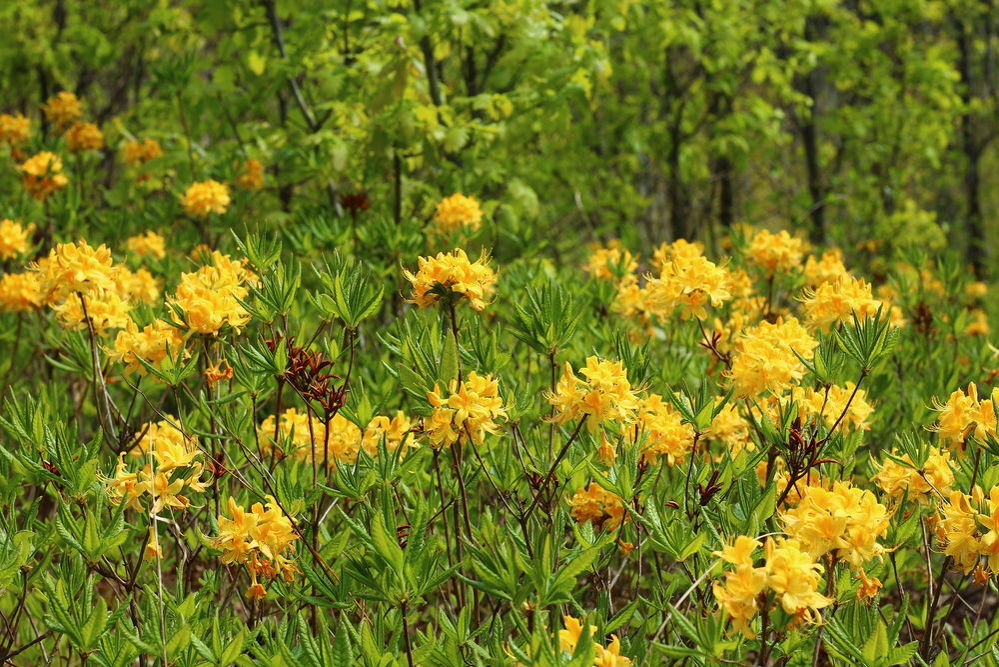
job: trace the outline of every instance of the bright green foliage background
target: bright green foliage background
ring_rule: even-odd
[[[105,242],[123,259],[123,239],[150,228],[165,233],[171,253],[151,268],[170,292],[198,241],[248,257],[264,283],[250,299],[255,321],[220,345],[238,375],[216,395],[206,392],[195,353],[189,375],[126,381],[109,365],[110,393],[133,427],[155,418],[156,411],[180,413],[239,470],[248,466],[239,446],[275,408],[285,361],[264,340],[293,336],[325,354],[342,377],[354,355],[345,415],[362,426],[378,413],[428,414],[425,391],[461,369],[497,374],[511,420],[481,453],[462,460],[473,519],[462,562],[449,566],[441,506],[454,523],[458,484],[443,453],[444,495],[438,492],[429,448],[396,462],[384,456],[339,468],[328,484],[314,486],[306,468],[281,464],[265,485],[248,472],[248,489],[224,476],[223,489],[247,505],[273,489],[317,537],[324,566],[300,547],[298,582],[270,584],[268,597],[252,614],[243,600],[246,573],[222,566],[208,543],[218,526],[207,496],[164,542],[163,570],[139,564],[147,523],[109,503],[99,476],[113,474],[116,448],[102,433],[90,389],[93,367],[87,333],[62,331],[49,315],[0,315],[4,406],[0,412],[0,656],[13,664],[330,665],[407,665],[408,655],[419,665],[593,664],[586,647],[570,660],[553,637],[564,613],[587,618],[604,644],[614,632],[635,664],[749,664],[759,659],[761,642],[729,635],[710,593],[714,552],[727,536],[775,530],[775,486],[760,487],[750,455],[692,466],[693,484],[705,484],[715,471],[723,491],[692,514],[670,508],[687,500],[682,469],[638,475],[633,451],[612,467],[606,483],[637,509],[620,536],[572,521],[563,499],[517,523],[552,460],[545,399],[554,364],[580,366],[589,354],[624,360],[632,383],[692,404],[690,418],[727,390],[694,324],[676,322],[645,343],[611,310],[615,289],[581,273],[586,241],[618,238],[647,260],[659,242],[694,238],[740,267],[738,223],[793,229],[817,243],[844,247],[850,268],[896,288],[909,324],[890,348],[853,360],[833,335],[822,339],[823,350],[844,360],[831,379],[841,384],[870,369],[865,386],[877,408],[870,432],[830,440],[839,475],[866,481],[900,436],[927,442],[933,401],[974,380],[990,388],[997,355],[986,336],[967,336],[966,283],[993,275],[999,205],[999,16],[986,0],[572,2],[440,0],[203,2],[58,0],[0,3],[0,111],[39,117],[38,104],[61,89],[75,90],[106,134],[107,149],[65,161],[72,185],[45,207],[24,195],[10,160],[0,168],[0,217],[54,221],[57,239]],[[978,623],[945,588],[945,604],[931,607],[926,567],[936,576],[944,558],[921,545],[921,523],[898,517],[885,544],[906,546],[872,572],[886,584],[881,598],[871,606],[853,600],[857,582],[841,567],[835,587],[841,602],[818,650],[815,629],[773,636],[772,660],[784,664],[959,664],[968,659],[996,665],[994,602]],[[487,247],[500,274],[497,301],[482,314],[460,310],[461,344],[448,335],[447,313],[410,307],[402,268],[460,241],[472,254]],[[177,198],[194,180],[231,180],[247,156],[266,165],[266,188],[258,193],[235,191],[231,209],[206,225],[185,217]],[[436,201],[458,190],[482,200],[488,218],[474,238],[433,238],[427,228]],[[594,439],[584,433],[555,471],[564,496],[602,474]],[[149,164],[152,180],[137,184],[117,152],[126,139],[157,137],[166,153]],[[982,448],[981,460],[958,471],[959,480],[999,484],[999,452]],[[788,423],[770,426],[760,450],[787,444]],[[62,139],[36,131],[27,149],[62,151]],[[790,306],[800,284],[791,279],[776,284],[777,299]],[[342,197],[366,192],[371,208],[352,215]],[[936,623],[933,646],[916,653],[921,630]],[[921,278],[894,270],[902,260],[927,271]],[[641,545],[628,559],[619,553],[617,538]],[[924,283],[929,275],[946,285],[940,294]],[[556,444],[568,441],[572,429],[555,429]]]

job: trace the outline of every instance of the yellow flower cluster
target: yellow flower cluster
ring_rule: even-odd
[[[620,655],[620,639],[612,633],[610,642],[606,647],[598,643],[594,643],[595,656],[593,665],[597,667],[631,667],[632,661],[628,658]],[[582,625],[578,619],[567,615],[563,617],[564,628],[558,632],[560,650],[571,654],[575,653],[583,631]],[[589,631],[591,637],[595,634],[598,628],[591,625]]]
[[[62,172],[63,164],[61,158],[51,152],[43,151],[29,158],[19,166],[22,177],[22,184],[30,196],[40,201],[44,200],[50,195],[68,186],[68,178]]]
[[[806,243],[802,240],[791,236],[786,230],[782,230],[775,234],[767,230],[759,230],[751,240],[747,253],[749,261],[763,270],[765,274],[772,276],[777,273],[788,272],[800,266],[806,249]]]
[[[977,385],[970,382],[966,391],[956,390],[951,394],[946,403],[936,405],[935,409],[939,412],[937,423],[931,428],[938,432],[942,442],[956,453],[964,452],[967,436],[973,436],[984,443],[987,435],[997,437],[997,423],[995,409],[999,396],[999,387],[993,389],[990,398],[979,399]]]
[[[740,414],[737,407],[730,402],[724,405],[713,420],[707,436],[713,440],[719,441],[726,447],[733,458],[743,451],[754,451],[756,448],[751,436],[751,423]]]
[[[365,429],[363,434],[361,446],[368,455],[373,456],[377,455],[381,443],[384,439],[386,451],[395,452],[405,444],[405,448],[402,453],[419,446],[412,434],[414,427],[413,422],[401,411],[396,411],[395,415],[391,417],[380,415],[373,417]]]
[[[124,502],[127,508],[156,515],[164,508],[183,510],[190,506],[190,501],[182,492],[186,489],[190,492],[203,493],[210,482],[200,480],[204,469],[196,438],[185,436],[174,425],[178,421],[171,416],[163,421],[145,424],[138,432],[143,436],[129,455],[145,457],[148,462],[137,471],[129,471],[124,452],[120,456],[114,477],[105,479],[107,495],[116,504]],[[143,496],[149,494],[151,501],[148,511],[142,504]]]
[[[130,237],[126,241],[126,246],[128,250],[141,257],[149,255],[157,259],[162,259],[166,256],[165,249],[165,240],[163,236],[151,230],[148,230],[142,234]]]
[[[256,284],[257,278],[246,266],[246,261],[236,261],[214,250],[211,256],[212,265],[206,264],[194,272],[182,273],[180,281],[170,302],[181,314],[185,323],[193,333],[216,336],[226,324],[238,331],[249,321],[251,316],[239,302],[250,294],[247,284]]]
[[[849,275],[842,257],[842,251],[838,249],[825,250],[820,259],[810,255],[805,262],[804,274],[807,285],[814,288],[824,283],[837,281],[841,278]]]
[[[548,401],[555,407],[554,421],[561,424],[585,418],[588,430],[593,433],[603,424],[608,422],[631,423],[639,406],[638,400],[627,378],[626,370],[620,361],[601,360],[594,356],[587,358],[586,366],[580,370],[581,378],[575,374],[570,364],[566,363],[561,378],[557,383],[555,391],[547,394]]]
[[[804,376],[806,369],[795,353],[806,359],[810,359],[819,343],[793,316],[786,319],[779,318],[775,324],[765,321],[745,331],[736,342],[731,367],[728,373],[737,397],[756,397],[768,392],[779,393],[789,388]]]
[[[642,459],[654,465],[659,456],[664,456],[670,466],[683,462],[692,449],[694,437],[694,429],[692,425],[683,422],[681,415],[671,404],[663,400],[662,396],[653,393],[639,400],[636,416],[636,428],[626,430],[632,441],[640,441],[644,438],[642,449]]]
[[[263,453],[290,457],[294,460],[311,463],[314,459],[317,464],[335,468],[338,463],[351,463],[356,460],[362,441],[362,432],[356,425],[339,414],[334,415],[328,426],[322,420],[293,408],[287,408],[276,422],[274,415],[266,418],[258,428],[258,437]],[[273,442],[276,431],[277,443]]]
[[[266,509],[262,503],[254,503],[248,512],[230,496],[227,509],[232,518],[219,514],[218,519],[219,535],[211,541],[213,547],[222,551],[220,559],[223,564],[244,564],[251,576],[251,584],[245,594],[248,599],[261,599],[266,593],[264,586],[258,582],[258,578],[273,579],[280,574],[285,581],[292,581],[298,569],[293,561],[296,536],[290,519],[282,512],[273,498],[267,495]]]
[[[701,255],[686,255],[674,254],[671,260],[664,265],[659,277],[650,279],[647,284],[648,304],[656,313],[666,315],[679,306],[682,317],[686,319],[692,316],[702,320],[707,317],[706,305],[718,307],[731,298],[729,272]]]
[[[474,231],[480,228],[483,215],[479,202],[473,197],[467,196],[460,193],[456,193],[439,201],[434,212],[433,221],[438,232],[446,232],[464,227]]]
[[[339,463],[354,463],[361,448],[372,457],[377,454],[383,438],[388,452],[394,452],[405,443],[406,450],[419,446],[411,436],[413,424],[400,410],[391,418],[383,415],[375,416],[363,432],[354,424],[338,413],[332,418],[328,428],[321,419],[314,417],[290,407],[283,412],[277,421],[273,415],[266,418],[257,429],[261,452],[304,462],[311,462],[313,458],[313,442],[315,446],[315,458],[317,463],[334,467]]]
[[[797,506],[782,512],[779,517],[787,534],[797,540],[814,560],[830,553],[836,558],[849,563],[854,570],[861,570],[865,562],[882,555],[886,552],[877,539],[887,534],[890,516],[887,510],[870,491],[855,487],[847,482],[835,481],[831,490],[819,485],[808,485],[801,492]]]
[[[768,538],[765,545],[765,561],[762,567],[755,567],[754,551],[761,546],[759,540],[746,536],[738,536],[733,543],[713,554],[735,567],[725,572],[725,582],[714,582],[713,590],[716,600],[731,620],[733,628],[748,638],[757,636],[750,624],[760,609],[761,598],[766,591],[772,592],[784,611],[793,616],[795,622],[821,622],[818,610],[830,604],[834,601],[818,592],[823,569],[795,539]]]
[[[442,296],[455,296],[466,299],[473,310],[482,311],[493,293],[497,274],[489,267],[485,253],[476,262],[470,262],[465,252],[459,248],[449,253],[440,253],[433,257],[420,257],[418,261],[418,269],[415,274],[404,270],[405,278],[412,284],[413,290],[411,301],[421,307],[433,306]]]
[[[95,123],[78,121],[72,124],[66,133],[67,147],[72,152],[80,152],[88,150],[100,150],[104,145],[104,137],[103,133]]]
[[[424,428],[431,446],[435,448],[448,447],[456,443],[466,443],[470,440],[474,444],[482,444],[485,435],[497,433],[499,429],[495,420],[505,418],[506,411],[498,391],[498,381],[490,375],[480,375],[472,370],[459,384],[457,380],[451,380],[448,395],[443,394],[437,384],[428,395],[428,402],[434,410]]]
[[[849,381],[842,385],[832,385],[826,390],[817,390],[813,388],[793,387],[791,394],[792,399],[797,403],[800,417],[804,420],[816,420],[821,416],[826,426],[830,428],[843,415],[840,426],[848,426],[857,430],[870,430],[869,419],[874,413],[874,409],[867,399],[867,392],[863,389],[857,389],[854,395],[855,384]]]
[[[118,332],[112,348],[108,350],[110,359],[119,363],[125,364],[126,372],[138,372],[142,375],[146,375],[146,367],[139,360],[144,360],[147,364],[160,368],[164,359],[175,359],[179,356],[186,356],[186,351],[181,353],[185,346],[185,340],[180,330],[163,320],[157,320],[140,330],[130,318],[125,324],[124,330]]]
[[[901,456],[894,450],[892,454],[909,464],[905,465],[888,458],[878,467],[873,479],[889,498],[900,500],[904,497],[925,505],[938,494],[944,497],[950,496],[955,479],[951,464],[950,451],[931,447],[921,474],[907,454]]]
[[[871,285],[863,280],[845,274],[834,281],[820,283],[814,290],[806,290],[802,299],[802,310],[807,322],[811,326],[825,330],[838,323],[851,323],[854,312],[858,319],[873,317],[884,304],[873,297]]]
[[[15,115],[5,114],[0,114],[0,143],[4,143],[12,147],[16,147],[28,140],[31,134],[31,120],[20,113]]]
[[[248,158],[243,164],[237,177],[236,182],[236,186],[245,190],[253,191],[262,189],[264,185],[264,169],[261,162],[252,158]]]
[[[591,247],[591,253],[583,269],[591,276],[597,279],[604,280],[617,281],[634,272],[637,268],[637,261],[630,251],[623,247],[619,241],[615,240],[610,242],[605,246],[596,245]]]
[[[152,138],[147,138],[141,141],[137,140],[130,141],[126,143],[123,149],[123,158],[127,164],[135,166],[141,165],[148,161],[163,155],[162,149],[158,141]]]
[[[44,302],[41,292],[37,275],[31,271],[22,273],[8,273],[0,277],[0,311],[7,312],[22,312],[35,310],[42,306]]]
[[[612,530],[617,529],[627,517],[625,508],[622,499],[615,494],[605,489],[596,482],[591,482],[588,486],[578,489],[568,501],[571,507],[570,513],[574,520],[580,523],[592,522],[594,526]]]
[[[110,251],[104,244],[94,248],[82,239],[76,243],[63,243],[50,250],[49,254],[31,267],[37,273],[42,299],[52,307],[62,325],[68,328],[85,328],[87,323],[85,314],[89,316],[97,333],[103,335],[109,328],[125,328],[130,321],[128,315],[134,301],[151,303],[159,299],[160,289],[158,281],[144,268],[134,272],[124,266],[114,265]]]
[[[27,252],[30,246],[30,238],[35,228],[34,224],[23,225],[10,219],[2,219],[0,223],[0,259],[7,260]]]
[[[83,112],[82,104],[74,93],[67,91],[61,91],[41,106],[47,120],[60,129],[64,128],[82,116]]]
[[[976,579],[980,580],[990,573],[999,573],[999,487],[993,487],[986,498],[980,487],[974,486],[971,496],[955,489],[949,493],[948,502],[940,504],[936,533],[945,555],[953,557],[955,563],[966,575],[976,570]]]
[[[193,217],[202,218],[208,217],[211,213],[220,214],[225,213],[231,202],[229,191],[225,184],[212,180],[194,183],[188,187],[181,199],[181,203],[187,214]]]

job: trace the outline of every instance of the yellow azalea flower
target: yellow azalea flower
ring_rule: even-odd
[[[971,310],[972,321],[966,327],[964,333],[969,336],[987,336],[991,331],[987,313],[984,310],[976,308]]]
[[[994,406],[999,397],[999,387],[993,389],[991,397],[979,400],[977,385],[970,383],[966,391],[956,390],[951,394],[946,403],[936,403],[935,408],[938,413],[938,421],[931,429],[939,433],[941,440],[956,453],[964,452],[966,435],[971,435],[984,442],[988,433],[995,437],[997,433],[997,421]]]
[[[456,443],[464,443],[470,439],[473,444],[482,444],[485,435],[499,433],[499,427],[495,420],[505,418],[506,412],[498,391],[498,381],[490,375],[480,375],[473,370],[459,384],[457,380],[451,380],[448,394],[444,394],[437,385],[428,394],[428,401],[433,411],[425,426],[429,442],[434,448],[448,447]]]
[[[834,282],[823,282],[813,290],[805,290],[802,301],[802,309],[809,325],[826,331],[835,324],[852,322],[854,313],[859,320],[872,317],[885,306],[880,300],[873,298],[871,286],[863,280],[846,275],[841,277]]]
[[[796,539],[798,545],[810,554],[813,560],[830,553],[849,563],[854,570],[860,570],[864,563],[885,553],[885,548],[876,540],[887,535],[890,516],[886,508],[880,504],[871,492],[853,486],[847,482],[836,481],[831,489],[813,485],[806,486],[800,492],[798,505],[779,514],[779,518],[789,536]]]
[[[152,138],[147,138],[141,141],[136,140],[127,142],[123,149],[123,157],[126,163],[130,165],[141,165],[148,161],[163,155],[163,152],[159,142]]]
[[[648,293],[647,302],[652,312],[665,316],[679,306],[682,318],[687,319],[692,316],[702,320],[707,317],[707,306],[718,307],[731,298],[729,272],[723,267],[717,265],[701,255],[675,257],[664,266],[659,277],[650,279],[646,288]]]
[[[947,498],[951,493],[955,478],[950,462],[951,456],[949,451],[931,447],[921,474],[915,467],[909,455],[901,455],[893,450],[894,455],[909,463],[909,465],[902,465],[888,458],[878,467],[873,479],[890,498],[900,499],[904,496],[921,504],[927,504],[937,493]]]
[[[818,610],[831,604],[834,600],[819,593],[818,589],[822,581],[821,574],[824,568],[812,559],[796,540],[768,538],[765,546],[766,556],[766,574],[767,586],[774,591],[780,604],[787,613],[797,616],[808,622],[821,622]]]
[[[575,374],[570,364],[566,363],[561,379],[557,382],[556,391],[547,393],[547,399],[555,408],[554,418],[557,423],[563,424],[585,418],[588,429],[593,432],[602,424],[609,422],[631,423],[639,406],[637,398],[629,383],[625,369],[620,361],[601,360],[592,355],[587,360],[586,366],[580,370],[581,378]]]
[[[583,630],[580,620],[566,614],[563,618],[564,628],[558,632],[560,650],[570,653],[574,653],[576,649]],[[590,625],[589,630],[591,637],[597,632],[597,626]]]
[[[239,302],[250,294],[247,285],[255,282],[256,278],[242,263],[233,261],[227,256],[216,253],[213,257],[214,265],[206,265],[191,273],[183,273],[174,295],[168,301],[183,313],[185,323],[195,333],[217,335],[224,325],[228,325],[238,332],[250,319],[250,315]]]
[[[0,143],[4,143],[12,147],[15,147],[27,141],[31,134],[31,120],[19,113],[14,115],[6,114],[0,114]]]
[[[617,281],[634,272],[637,268],[637,261],[632,254],[617,241],[610,241],[606,246],[595,245],[591,247],[591,252],[584,267],[585,272],[596,279]]]
[[[204,218],[213,213],[218,214],[226,213],[231,201],[227,185],[212,180],[191,184],[181,198],[181,203],[188,215],[193,217]]]
[[[879,591],[882,587],[882,583],[877,577],[868,577],[866,572],[861,568],[858,574],[861,583],[858,589],[856,596],[858,600],[872,599],[876,597]]]
[[[652,266],[660,273],[666,270],[669,265],[676,261],[690,260],[702,256],[705,248],[701,242],[691,242],[681,238],[669,243],[662,243],[653,251]]]
[[[83,110],[81,102],[74,93],[67,91],[62,91],[49,99],[41,106],[47,120],[55,125],[58,130],[67,126],[82,116]]]
[[[154,560],[159,559],[163,557],[163,552],[157,537],[156,531],[150,526],[146,544],[143,555],[143,560],[148,562]]]
[[[141,257],[149,255],[157,259],[162,259],[166,256],[165,249],[165,240],[163,236],[148,229],[145,233],[130,237],[126,241],[126,246],[128,250]]]
[[[0,223],[0,259],[6,260],[27,252],[30,246],[30,238],[35,228],[34,224],[23,225],[10,219],[2,219]]]
[[[636,417],[636,428],[626,428],[626,436],[633,442],[644,441],[641,455],[643,460],[653,464],[657,461],[659,456],[665,457],[667,465],[675,465],[683,462],[693,447],[694,429],[692,425],[683,422],[678,411],[658,394],[650,394],[647,398],[639,399]]]
[[[580,523],[592,522],[595,527],[601,527],[608,530],[614,530],[628,517],[622,500],[619,496],[605,489],[595,482],[591,482],[588,486],[578,489],[568,501],[571,507],[570,513],[574,520]]]
[[[747,536],[738,536],[731,545],[723,547],[721,551],[714,554],[736,567],[724,573],[724,583],[717,581],[713,583],[713,593],[719,605],[731,622],[733,631],[739,632],[748,638],[756,637],[751,625],[759,609],[759,599],[767,585],[767,571],[765,567],[753,567],[753,553],[760,545],[759,541]]]
[[[297,569],[293,561],[295,547],[294,543],[298,538],[294,532],[291,520],[281,512],[273,498],[267,495],[267,504],[254,503],[247,512],[231,496],[228,501],[227,508],[231,518],[221,514],[217,518],[219,532],[212,542],[212,547],[221,551],[220,561],[224,564],[240,564],[246,567],[252,578],[252,585],[245,595],[250,599],[260,599],[265,593],[263,586],[257,580],[258,576],[273,580],[279,574],[287,581],[292,580]]]
[[[50,195],[68,186],[68,178],[62,173],[63,165],[61,158],[51,152],[43,151],[29,158],[18,167],[22,177],[22,184],[29,195],[40,201],[44,200]]]
[[[156,462],[156,471],[164,473],[169,472],[177,468],[186,468],[191,466],[193,462],[201,456],[197,439],[194,435],[186,436],[176,425],[179,421],[168,414],[165,419],[155,422],[149,422],[139,427],[138,432],[142,436],[129,453],[133,456],[152,456]]]
[[[807,285],[814,288],[824,283],[835,282],[849,275],[842,258],[842,251],[838,249],[825,250],[820,259],[810,255],[806,261],[804,273]]]
[[[86,304],[86,311],[79,297],[71,296],[51,306],[60,325],[71,330],[88,329],[87,321],[88,317],[97,335],[103,336],[111,329],[125,329],[131,321],[129,314],[132,308],[131,304],[119,294],[117,290],[97,289],[91,290],[82,296]]]
[[[261,162],[252,158],[248,158],[241,167],[236,180],[237,187],[246,190],[253,191],[262,189],[264,185],[264,169]]]
[[[413,423],[402,411],[398,411],[391,417],[380,415],[373,417],[363,432],[362,441],[362,447],[368,455],[376,456],[383,439],[387,452],[396,452],[405,441],[405,450],[420,447],[411,433],[415,427]]]
[[[867,391],[861,388],[854,393],[855,384],[849,381],[843,385],[832,385],[826,390],[818,390],[811,388],[794,387],[791,394],[799,409],[799,414],[802,419],[817,419],[820,415],[827,426],[831,428],[843,414],[840,426],[848,426],[858,430],[870,430],[869,418],[874,414],[874,409],[867,400]]]
[[[220,382],[233,378],[233,369],[224,358],[206,368],[203,374],[209,387],[213,387]]]
[[[710,439],[721,442],[728,450],[733,458],[743,451],[755,451],[756,447],[751,436],[751,423],[741,415],[736,406],[729,402],[724,405],[714,418],[707,435]]]
[[[441,200],[436,206],[433,219],[437,232],[446,232],[465,227],[473,231],[478,230],[481,225],[483,214],[478,201],[473,197],[466,196],[460,193],[456,193]]]
[[[358,427],[340,414],[334,415],[328,426],[320,419],[290,407],[282,413],[278,421],[271,415],[261,423],[257,431],[261,449],[265,453],[283,457],[287,456],[297,461],[311,463],[314,458],[317,464],[334,467],[339,463],[353,463],[356,459],[362,443],[362,432]]]
[[[779,393],[789,388],[805,375],[806,368],[795,352],[806,360],[810,359],[819,343],[800,324],[795,317],[785,319],[779,318],[774,324],[765,321],[745,331],[735,343],[731,367],[728,372],[737,397],[759,396],[767,392]]]
[[[0,277],[0,311],[7,312],[23,312],[36,310],[43,305],[44,301],[41,291],[37,274],[30,272],[23,273],[8,273]]]
[[[938,509],[940,517],[937,526],[937,538],[943,546],[944,554],[953,558],[956,565],[966,574],[971,573],[978,564],[980,555],[990,552],[995,543],[988,545],[989,551],[983,543],[978,523],[978,512],[972,507],[973,497],[956,490],[951,492],[947,503],[941,503]]]
[[[104,145],[104,134],[96,124],[88,122],[75,122],[69,128],[66,133],[67,147],[72,152],[80,152],[88,150],[100,150]]]
[[[433,306],[443,295],[454,295],[467,300],[474,310],[481,311],[488,303],[493,293],[497,274],[488,266],[487,258],[484,254],[474,262],[470,262],[464,251],[459,248],[449,253],[440,253],[434,257],[420,257],[418,261],[418,269],[415,274],[404,270],[405,278],[414,286],[411,301],[421,307]]]
[[[111,251],[103,244],[93,249],[86,241],[81,239],[78,243],[62,243],[51,249],[48,256],[31,267],[38,272],[40,287],[47,301],[52,302],[80,293],[86,294],[92,290],[102,289],[112,291],[116,289]]]
[[[136,372],[146,375],[146,367],[138,360],[142,360],[153,366],[159,366],[165,358],[176,358],[184,348],[184,339],[180,330],[163,320],[157,320],[140,330],[133,321],[129,320],[125,325],[124,330],[118,332],[112,348],[108,349],[109,357],[114,361],[125,364],[127,372]],[[188,356],[185,350],[183,356]]]
[[[620,655],[620,639],[615,635],[611,635],[611,642],[605,647],[598,644],[595,646],[596,650],[596,655],[594,663],[595,667],[630,667],[632,663],[631,659]]]
[[[761,230],[752,238],[748,250],[748,260],[760,268],[768,275],[787,272],[800,267],[807,244],[802,240],[791,236],[785,229],[775,234],[767,230]]]

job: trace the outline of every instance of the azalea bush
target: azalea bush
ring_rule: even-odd
[[[190,665],[944,665],[999,660],[999,350],[990,342],[996,309],[988,263],[989,199],[947,169],[987,176],[992,33],[967,36],[985,9],[974,3],[886,7],[868,21],[861,6],[732,7],[760,29],[748,34],[720,9],[651,3],[339,4],[264,2],[150,7],[140,2],[0,7],[22,36],[0,47],[9,102],[0,103],[0,342],[0,661],[5,664]],[[789,113],[805,144],[807,181],[785,160],[798,150],[782,132]],[[901,70],[914,76],[890,104],[865,76],[892,82]],[[637,104],[657,67],[668,72],[652,106]],[[736,192],[736,178],[769,184]],[[23,33],[52,37],[30,49]]]

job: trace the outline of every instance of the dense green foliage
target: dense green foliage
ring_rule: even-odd
[[[849,2],[342,0],[200,2],[51,0],[0,3],[0,412],[0,664],[134,665],[792,665],[999,664],[999,388],[999,352],[989,338],[999,305],[992,295],[999,214],[999,14],[987,0]],[[65,120],[51,100],[72,91],[82,105]]]

